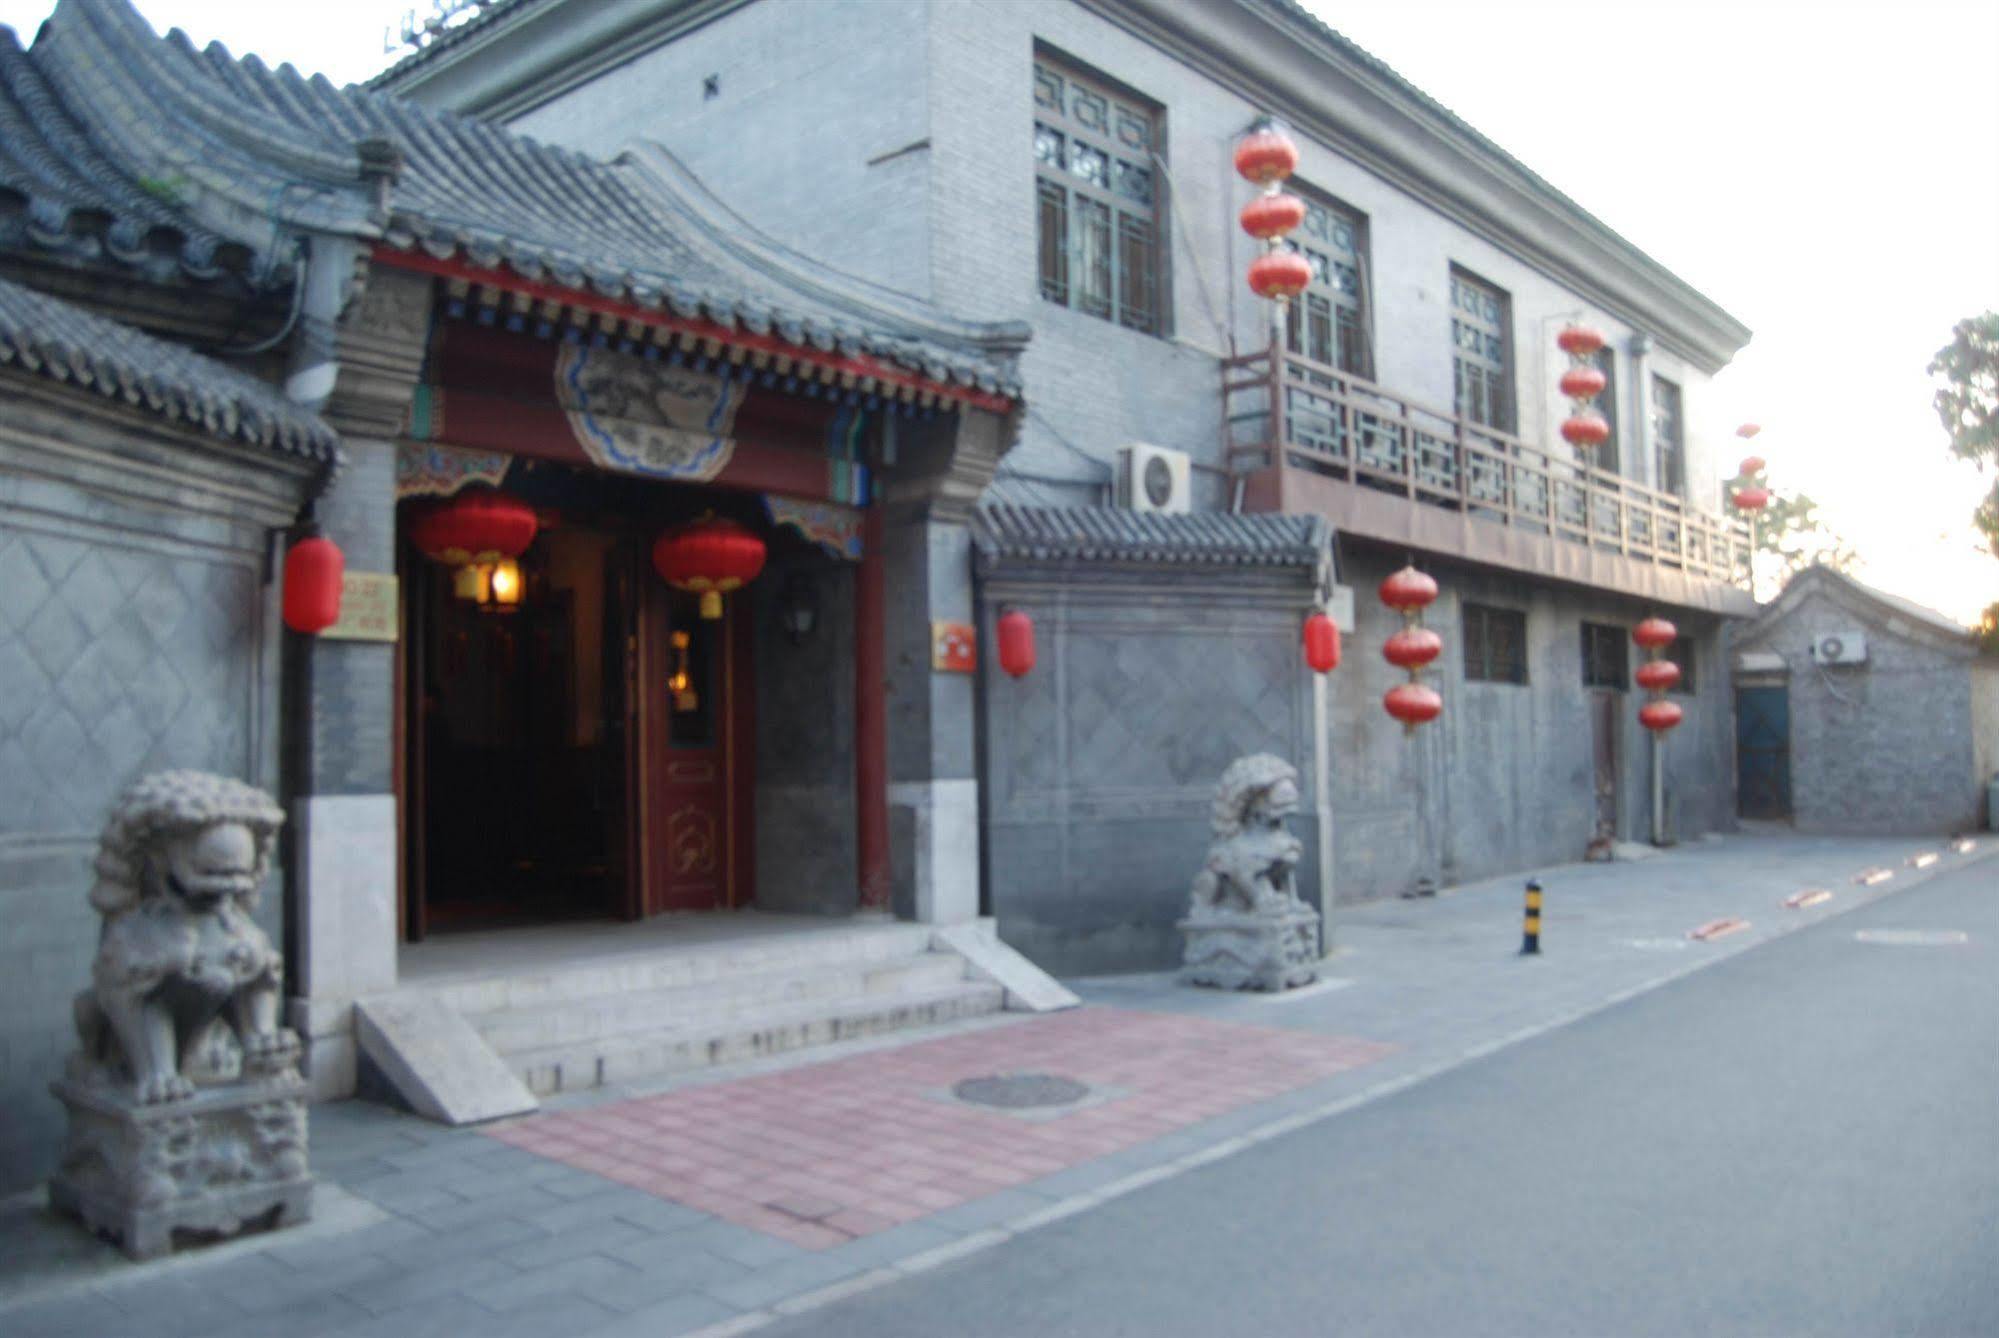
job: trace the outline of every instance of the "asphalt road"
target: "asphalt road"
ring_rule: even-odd
[[[931,1272],[798,1317],[768,1334],[881,1338],[992,1335],[1596,1335],[1999,1335],[1999,868],[1978,865],[1789,937],[1385,1099]],[[1947,947],[1857,942],[1861,929],[1965,930],[1970,941]]]

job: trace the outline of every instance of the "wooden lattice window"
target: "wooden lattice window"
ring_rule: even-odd
[[[1372,379],[1372,363],[1368,321],[1365,219],[1342,205],[1305,194],[1306,212],[1304,222],[1288,243],[1311,263],[1312,281],[1298,299],[1286,304],[1287,346],[1292,353],[1360,377]]]
[[[1573,448],[1581,460],[1607,472],[1619,473],[1619,417],[1617,409],[1615,353],[1607,345],[1592,356],[1592,364],[1605,376],[1605,387],[1594,402],[1596,410],[1602,414],[1609,426],[1609,435],[1602,444],[1594,448]]]
[[[1510,432],[1514,426],[1514,405],[1511,391],[1510,300],[1506,293],[1455,267],[1451,273],[1452,321],[1456,413],[1472,422]]]
[[[1158,176],[1152,156],[1160,145],[1161,115],[1155,106],[1046,58],[1036,60],[1034,143],[1037,194],[1040,292],[1044,298],[1145,333],[1161,333],[1162,264]]]
[[[1627,631],[1621,627],[1583,622],[1581,626],[1582,675],[1584,686],[1619,689],[1627,688],[1629,679]]]
[[[1651,386],[1651,423],[1655,457],[1655,486],[1661,491],[1683,495],[1685,486],[1684,437],[1681,391],[1678,384],[1654,375]]]
[[[1471,680],[1523,684],[1527,682],[1526,639],[1526,613],[1522,611],[1465,603],[1463,607],[1463,650],[1466,679]]]

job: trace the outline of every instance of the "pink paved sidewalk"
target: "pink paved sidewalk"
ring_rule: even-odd
[[[811,1249],[830,1247],[1125,1149],[1380,1059],[1394,1047],[1373,1042],[1187,1017],[1091,1007],[999,1027],[570,1112],[529,1117],[487,1131],[493,1138]],[[965,1078],[1014,1073],[1051,1073],[1087,1083],[1098,1095],[1062,1112],[1009,1113],[954,1101],[950,1089]]]

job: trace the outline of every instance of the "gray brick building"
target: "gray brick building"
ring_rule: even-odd
[[[1811,567],[1801,573],[1733,639],[1733,679],[1738,700],[1740,792],[1744,817],[1787,819],[1804,832],[1958,833],[1988,825],[1987,788],[1999,766],[1999,664],[1964,627],[1933,611],[1872,588],[1827,567]]]
[[[1170,960],[1185,877],[1200,855],[1203,770],[1252,747],[1274,747],[1327,778],[1304,824],[1327,835],[1315,895],[1358,899],[1579,856],[1596,833],[1651,837],[1649,741],[1636,723],[1626,651],[1596,659],[1647,613],[1669,615],[1691,639],[1685,724],[1664,741],[1665,835],[1727,828],[1734,820],[1724,627],[1754,607],[1740,585],[1741,529],[1705,507],[1732,465],[1706,389],[1749,332],[1439,105],[1289,0],[895,0],[855,6],[788,0],[644,0],[613,7],[519,0],[494,6],[382,77],[380,86],[603,156],[674,157],[757,228],[833,265],[968,314],[1029,323],[1021,433],[984,496],[988,505],[1093,508],[1113,504],[1123,448],[1138,442],[1185,455],[1192,513],[1280,512],[1330,521],[1329,570],[1217,568],[1199,561],[1201,542],[1163,524],[1153,560],[1091,558],[1089,541],[1031,563],[994,538],[978,579],[987,633],[1002,602],[1029,610],[1063,647],[1060,682],[1015,685],[989,674],[981,696],[984,898],[1008,940],[1064,971],[1155,966]],[[1233,146],[1266,113],[1288,124],[1302,152],[1294,187],[1312,207],[1299,240],[1317,270],[1272,368],[1269,307],[1242,283],[1255,247],[1235,221],[1251,190],[1231,170]],[[1379,579],[1411,557],[1441,580],[1443,719],[1410,739],[1379,705],[1394,675],[1376,654],[1395,620],[1372,596]],[[1607,332],[1613,442],[1589,470],[1559,441],[1557,329],[1579,318]],[[1298,620],[1338,585],[1355,596],[1346,663],[1314,693],[1297,657]],[[1004,751],[1026,738],[1075,750],[1054,779]]]

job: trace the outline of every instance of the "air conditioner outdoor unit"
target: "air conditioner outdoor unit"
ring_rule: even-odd
[[[1847,665],[1864,663],[1867,657],[1865,639],[1862,633],[1853,631],[1821,634],[1815,637],[1811,643],[1810,654],[1814,662],[1823,665]]]
[[[1144,512],[1184,513],[1191,510],[1191,462],[1187,452],[1150,445],[1135,443],[1119,449],[1116,482],[1117,505]]]

